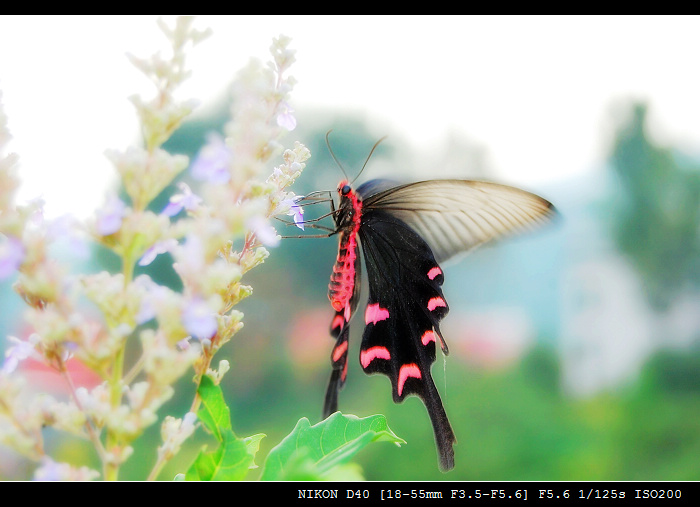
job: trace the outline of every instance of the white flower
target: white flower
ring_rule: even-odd
[[[260,242],[265,246],[274,247],[278,245],[280,241],[280,239],[275,230],[264,217],[258,216],[257,215],[251,217],[247,222],[247,226],[251,232],[253,232]]]
[[[42,458],[42,463],[40,467],[35,470],[34,477],[34,481],[87,481],[95,479],[100,476],[97,471],[84,467],[76,468],[66,463],[58,463],[46,456]]]
[[[167,307],[170,305],[175,305],[179,299],[179,295],[167,287],[159,285],[146,275],[141,275],[134,280],[134,284],[138,289],[141,294],[139,309],[135,317],[137,324],[143,324],[156,317],[160,310],[167,314]]]
[[[177,419],[171,416],[167,416],[163,422],[161,428],[161,435],[163,442],[159,449],[159,453],[167,457],[171,457],[178,452],[183,442],[193,434],[197,424],[197,418],[196,414],[192,412],[188,412],[182,419]]]

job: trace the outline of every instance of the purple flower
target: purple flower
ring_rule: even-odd
[[[147,266],[160,254],[172,251],[178,244],[177,240],[171,238],[166,240],[158,241],[148,249],[141,258],[138,263],[138,265],[143,266]]]
[[[302,230],[304,230],[304,216],[303,218],[304,211],[302,207],[297,204],[298,201],[304,198],[303,196],[294,196],[296,197],[287,198],[282,200],[277,207],[274,214],[281,213],[283,210],[288,209],[287,214],[289,216],[293,216],[293,219],[296,226]]]
[[[302,230],[304,230],[304,225],[303,208],[296,203],[296,201],[303,198],[303,196],[297,196],[292,199],[286,200],[282,202],[291,201],[290,210],[286,215],[293,216],[294,222],[296,226]]]
[[[183,209],[190,211],[196,209],[202,201],[202,199],[191,191],[190,187],[185,182],[179,182],[178,185],[182,193],[175,194],[171,196],[168,205],[164,208],[163,213],[164,214],[171,217],[176,215]]]
[[[21,340],[13,336],[8,336],[9,342],[15,343],[5,351],[5,359],[1,368],[0,371],[5,374],[10,374],[15,370],[21,361],[37,354],[36,353],[34,347],[38,341],[38,337],[32,334],[28,340]]]
[[[209,135],[207,144],[202,148],[191,166],[191,173],[194,178],[201,181],[207,181],[211,183],[225,183],[229,181],[230,177],[229,167],[232,156],[232,152],[220,135],[214,133]]]
[[[42,459],[42,465],[36,469],[33,479],[36,481],[40,481],[44,482],[49,481],[60,481],[65,478],[66,465],[55,462],[48,457],[44,456]]]
[[[281,112],[277,117],[277,124],[282,127],[289,131],[291,131],[295,129],[297,123],[295,117],[291,114],[294,110],[290,108],[286,102],[282,102],[280,105]]]
[[[200,298],[195,298],[187,303],[183,311],[182,316],[183,324],[186,330],[195,338],[201,340],[210,339],[218,331],[218,325],[216,317],[214,313],[204,301]]]
[[[140,304],[139,310],[135,318],[138,325],[140,325],[145,323],[156,317],[156,309],[152,301],[148,299],[143,299]]]
[[[104,236],[110,235],[118,231],[121,226],[122,220],[126,213],[126,206],[119,198],[113,195],[110,198],[103,208],[97,212],[97,222],[96,224],[98,233]]]
[[[18,269],[22,262],[24,257],[24,248],[20,240],[13,236],[3,236],[0,240],[0,280],[7,278],[11,275]]]

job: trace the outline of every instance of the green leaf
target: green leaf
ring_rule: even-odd
[[[253,456],[248,453],[248,449],[244,440],[236,438],[231,431],[222,434],[223,438],[219,445],[214,451],[206,452],[206,448],[202,449],[194,462],[184,477],[189,481],[197,480],[204,481],[210,481],[225,480],[230,481],[243,480],[247,474],[250,467],[253,462]]]
[[[260,446],[260,442],[267,434],[259,433],[242,439],[246,445],[249,454],[255,457],[258,451]],[[257,468],[257,466],[253,463],[249,468]]]
[[[226,404],[220,387],[214,383],[210,376],[204,375],[201,380],[198,392],[202,402],[197,414],[198,418],[204,425],[215,437],[220,443],[223,438],[223,432],[227,431],[232,431],[230,419],[230,410]]]
[[[185,480],[200,480],[204,481],[221,480],[227,480],[231,481],[244,479],[250,468],[255,468],[254,458],[259,449],[260,441],[265,435],[257,434],[240,440],[233,432],[230,417],[230,411],[225,402],[221,389],[207,376],[203,376],[198,392],[202,401],[200,408],[197,414],[199,419],[208,431],[212,433],[218,442],[217,448],[208,452],[206,446],[202,449],[193,463],[185,474]]]
[[[293,431],[271,450],[265,462],[261,480],[282,480],[294,477],[315,475],[319,478],[333,467],[346,462],[363,447],[374,441],[388,441],[399,445],[406,442],[395,435],[388,426],[384,415],[375,415],[364,418],[359,418],[353,415],[346,415],[336,412],[324,421],[312,426],[306,418],[300,419]]]

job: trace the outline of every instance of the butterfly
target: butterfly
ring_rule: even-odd
[[[338,409],[338,395],[347,378],[350,323],[359,303],[362,262],[363,256],[369,289],[368,299],[364,312],[364,330],[360,350],[360,362],[366,374],[382,373],[391,379],[393,400],[398,403],[410,395],[417,395],[426,407],[433,427],[440,470],[447,471],[454,467],[454,448],[456,438],[430,372],[438,343],[445,356],[449,352],[439,325],[450,309],[441,288],[445,278],[440,263],[485,243],[508,234],[533,228],[550,220],[555,213],[553,204],[537,195],[506,185],[480,181],[454,179],[432,180],[397,185],[387,180],[370,180],[355,188],[344,178],[337,187],[339,202],[337,209],[332,203],[332,211],[335,227],[331,234],[339,236],[339,248],[330,279],[328,296],[335,312],[329,332],[336,341],[331,354],[332,371],[325,397],[323,415],[327,417]]]

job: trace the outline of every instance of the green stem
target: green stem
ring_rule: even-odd
[[[117,353],[113,363],[112,377],[110,381],[110,403],[115,410],[121,404],[122,383],[122,379],[124,363],[124,353],[125,349],[123,346]],[[121,445],[120,439],[108,425],[105,448],[108,454],[115,454]],[[114,481],[118,480],[119,467],[116,463],[109,461],[104,461],[104,476],[105,480]]]
[[[121,403],[122,397],[125,356],[125,344],[122,345],[115,355],[112,365],[112,373],[110,381],[110,401],[112,408],[116,410]],[[118,454],[123,443],[117,434],[108,425],[107,430],[105,447],[108,454]],[[123,259],[124,286],[125,290],[132,281],[134,269],[134,263],[130,252],[125,252]],[[118,480],[119,469],[119,465],[113,462],[108,459],[103,462],[104,474],[105,480],[114,481]]]
[[[197,389],[189,411],[196,414],[201,404],[201,398],[198,392],[202,377],[205,375],[210,366],[213,355],[207,351],[203,351],[204,357],[198,372],[195,374]],[[167,456],[163,453],[159,453],[156,463],[146,479],[154,482],[166,464],[173,456]]]

